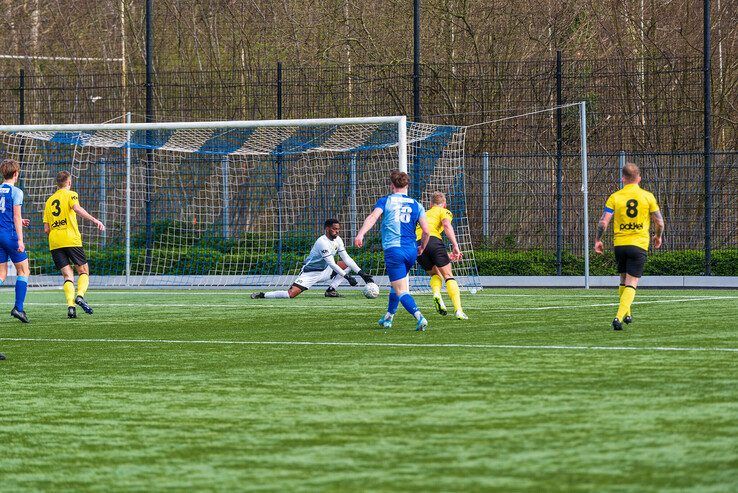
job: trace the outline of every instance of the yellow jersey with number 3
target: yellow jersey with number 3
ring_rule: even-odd
[[[81,235],[79,230],[75,211],[73,209],[74,205],[79,204],[78,194],[73,191],[65,189],[60,189],[46,200],[44,211],[44,223],[48,224],[50,228],[49,239],[49,246],[50,250],[69,247],[82,247],[82,242]]]
[[[614,246],[636,246],[648,251],[650,239],[650,214],[660,210],[653,194],[643,189],[636,184],[629,184],[610,196],[606,202],[605,211],[613,214],[614,222]]]
[[[443,232],[443,220],[447,219],[452,222],[453,214],[448,209],[435,205],[426,211],[426,218],[428,225],[430,236],[442,239],[441,235]],[[422,236],[422,231],[419,225],[416,229],[416,240],[420,240]]]

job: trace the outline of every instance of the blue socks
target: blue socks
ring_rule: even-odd
[[[399,297],[400,301],[405,309],[418,320],[422,319],[422,315],[413,297],[409,292],[405,292]]]
[[[394,289],[390,288],[389,295],[388,308],[387,310],[388,314],[394,315],[397,311],[400,303],[400,299],[395,292]]]
[[[17,276],[15,287],[15,306],[20,312],[24,311],[24,301],[26,296],[28,281],[28,276]]]

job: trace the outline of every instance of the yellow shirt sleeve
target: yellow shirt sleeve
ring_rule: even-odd
[[[74,205],[78,205],[79,203],[78,195],[75,191],[70,191],[69,197],[68,200],[68,205],[70,210],[73,209]]]
[[[442,219],[447,219],[450,221],[454,220],[453,219],[453,215],[450,210],[446,209],[445,208],[444,213]]]
[[[46,203],[44,208],[43,221],[45,223],[50,224],[51,222],[49,218],[49,214],[48,203]]]
[[[614,212],[615,207],[615,203],[614,194],[610,195],[606,202],[605,207],[608,210],[606,211],[611,213]]]

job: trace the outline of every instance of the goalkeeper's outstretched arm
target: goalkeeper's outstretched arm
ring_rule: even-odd
[[[358,265],[351,257],[346,250],[339,250],[338,254],[343,262],[352,270],[358,274],[364,281],[366,283],[374,282],[373,277],[369,274],[363,271]]]

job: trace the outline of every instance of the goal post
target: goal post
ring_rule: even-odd
[[[458,236],[466,255],[457,275],[463,287],[480,288],[468,226],[464,189],[464,127],[408,122],[405,116],[286,120],[38,125],[0,125],[1,154],[21,161],[20,187],[25,191],[24,215],[31,217],[33,226],[25,233],[31,259],[31,284],[58,285],[58,274],[51,261],[42,227],[43,203],[55,191],[54,176],[64,168],[72,173],[73,189],[79,193],[81,204],[94,215],[104,212],[109,230],[104,236],[83,219],[79,222],[91,266],[93,286],[282,286],[291,283],[328,217],[336,217],[342,224],[341,234],[358,264],[384,282],[384,265],[377,227],[367,238],[365,249],[351,247],[356,230],[377,199],[388,193],[389,172],[396,168],[409,172],[419,195],[415,196],[427,206],[429,195],[437,189],[446,193],[454,213]],[[414,289],[427,287],[427,279],[417,279]]]

